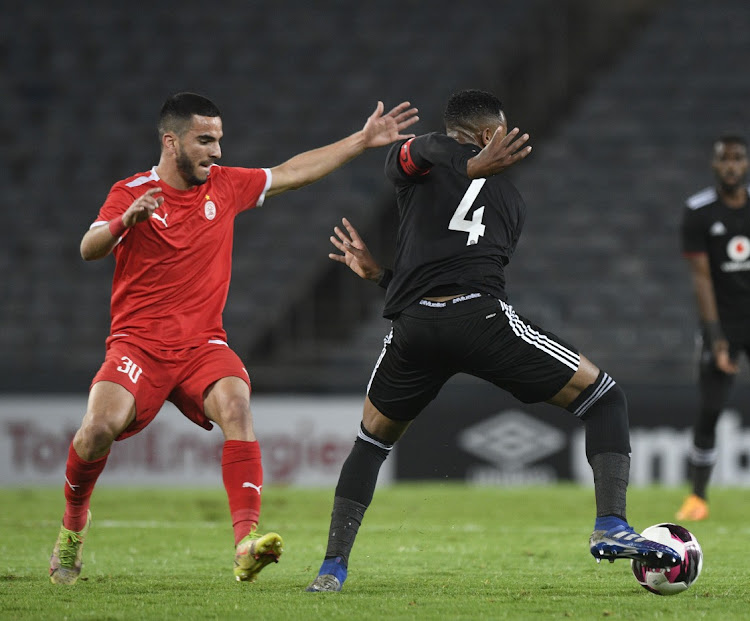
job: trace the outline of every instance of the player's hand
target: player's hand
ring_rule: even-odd
[[[336,236],[330,236],[330,242],[344,254],[329,253],[329,259],[345,264],[361,278],[376,281],[381,277],[383,271],[380,265],[375,261],[366,245],[359,235],[357,231],[346,218],[342,218],[342,223],[346,229],[346,233],[337,226],[334,229]]]
[[[505,126],[500,125],[492,138],[479,154],[468,160],[467,167],[467,174],[470,179],[482,178],[494,175],[506,169],[529,155],[533,147],[526,144],[530,136],[525,133],[519,136],[520,130],[515,128],[505,135]]]
[[[164,198],[161,196],[156,197],[155,195],[163,190],[159,186],[148,190],[144,194],[133,201],[122,217],[123,223],[127,228],[129,228],[140,222],[147,220],[160,205],[164,202]]]
[[[403,102],[396,106],[387,114],[383,114],[384,106],[383,102],[379,101],[375,110],[367,120],[362,130],[365,148],[384,146],[398,140],[412,138],[415,134],[402,134],[401,132],[419,120],[417,108],[411,107],[410,102]]]
[[[723,373],[733,375],[738,373],[739,369],[738,363],[731,358],[729,352],[728,342],[723,340],[715,342],[712,347],[714,355],[715,366]]]

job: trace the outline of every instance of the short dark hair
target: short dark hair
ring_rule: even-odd
[[[161,108],[158,127],[159,135],[163,136],[166,132],[173,132],[180,136],[188,129],[192,116],[220,117],[221,113],[216,105],[210,100],[200,95],[189,92],[181,92],[171,96],[166,100]]]
[[[746,139],[742,136],[738,134],[725,134],[718,137],[714,142],[714,146],[718,144],[722,144],[727,145],[731,144],[740,145],[747,149],[748,144]]]
[[[468,89],[453,93],[447,103],[444,114],[444,122],[447,129],[458,126],[473,125],[480,121],[487,119],[495,120],[502,117],[502,103],[494,94],[475,89]]]

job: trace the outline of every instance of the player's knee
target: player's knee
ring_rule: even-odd
[[[714,449],[716,444],[716,437],[715,428],[714,428],[707,431],[698,429],[694,432],[693,443],[694,447],[701,449],[708,450]]]
[[[250,409],[248,399],[243,395],[231,395],[224,399],[221,409],[222,411],[222,416],[224,419],[240,423],[245,421],[250,418]]]
[[[215,383],[207,392],[204,401],[204,410],[207,417],[218,424],[225,434],[234,437],[239,433],[252,432],[252,417],[250,409],[250,395],[247,385],[237,378],[224,378]]]
[[[606,453],[630,454],[629,425],[626,396],[618,384],[613,383],[602,392],[595,393],[589,406],[581,417],[584,423],[586,432],[586,454],[589,461],[595,454]]]
[[[240,396],[233,396],[223,400],[220,406],[214,414],[213,418],[227,437],[243,437],[248,434],[252,435],[253,431],[253,422],[248,400]]]
[[[360,442],[364,448],[365,447],[379,455],[381,459],[381,461],[385,459],[393,449],[394,443],[383,437],[373,433],[366,428],[364,422],[362,422],[355,443]]]
[[[361,428],[366,434],[380,442],[388,445],[392,445],[396,443],[410,425],[411,420],[398,420],[392,419],[384,415],[375,405],[368,396],[365,400]]]
[[[120,425],[115,424],[114,421],[101,416],[91,416],[87,415],[74,438],[73,443],[75,449],[80,458],[86,461],[91,461],[100,457],[107,452],[116,438],[123,430]]]

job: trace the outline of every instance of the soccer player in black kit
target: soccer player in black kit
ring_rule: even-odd
[[[386,337],[368,387],[362,423],[352,451],[342,467],[335,495],[326,554],[319,573],[307,591],[340,591],[346,578],[349,555],[365,512],[372,499],[379,469],[397,440],[453,374],[464,372],[494,383],[526,403],[547,402],[566,409],[582,420],[586,430],[586,453],[594,474],[597,515],[589,549],[596,559],[632,558],[653,566],[672,566],[680,560],[675,550],[639,536],[626,522],[626,494],[630,462],[629,429],[625,396],[619,386],[570,345],[516,313],[507,300],[504,271],[520,237],[526,211],[523,199],[509,180],[499,172],[528,155],[527,134],[520,136],[517,128],[506,134],[507,124],[499,99],[488,93],[471,89],[451,95],[444,114],[446,134],[432,133],[395,143],[386,158],[385,173],[396,189],[400,220],[393,272],[380,269],[353,227],[345,220],[348,235],[338,228],[331,240],[344,254],[330,256],[345,263],[361,277],[377,281],[386,288],[384,316],[392,319],[392,329]]]
[[[688,198],[684,209],[681,231],[683,253],[690,267],[701,325],[702,349],[699,366],[700,407],[693,431],[693,444],[688,460],[692,491],[676,515],[678,520],[702,520],[708,518],[707,488],[712,469],[717,460],[716,427],[720,413],[724,409],[738,369],[737,360],[741,352],[750,355],[750,211],[747,182],[748,164],[747,141],[740,136],[726,135],[714,142],[712,166],[716,179],[716,185],[705,189]]]

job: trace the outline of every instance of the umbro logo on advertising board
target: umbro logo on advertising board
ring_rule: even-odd
[[[501,468],[512,470],[522,468],[531,463],[555,453],[566,445],[566,436],[562,431],[526,414],[519,410],[507,410],[462,431],[457,439],[460,448]]]

